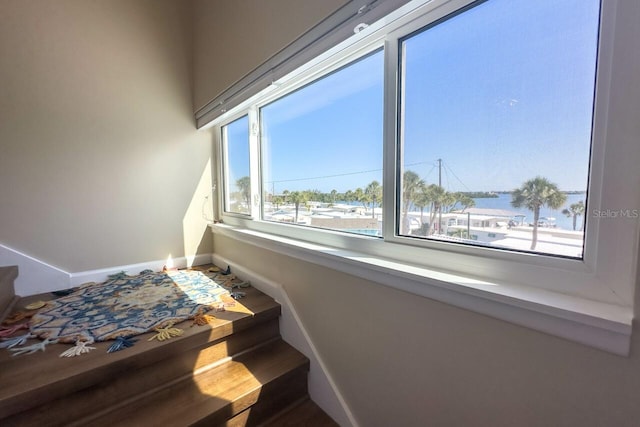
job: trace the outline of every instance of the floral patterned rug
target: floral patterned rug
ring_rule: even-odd
[[[71,294],[49,302],[32,317],[30,324],[31,333],[42,339],[55,340],[66,343],[73,343],[79,341],[96,342],[143,334],[154,329],[193,318],[200,312],[213,309],[221,304],[223,295],[228,295],[229,291],[222,286],[233,278],[220,274],[194,270],[180,270],[164,272],[154,272],[147,270],[136,276],[119,275],[106,282],[98,284],[93,283],[82,286]]]

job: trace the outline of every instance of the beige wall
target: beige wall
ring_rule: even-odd
[[[196,111],[242,77],[250,72],[334,11],[349,1],[345,0],[212,0],[194,0],[194,15],[195,46],[194,67],[194,106]]]
[[[246,266],[258,274],[283,286],[319,354],[359,424],[367,427],[406,426],[638,426],[640,418],[640,338],[634,333],[629,358],[620,357],[582,345],[387,287],[215,234],[214,252],[233,263]],[[640,138],[640,123],[632,112],[637,111],[640,83],[640,56],[636,47],[638,8],[631,2],[620,2],[618,20],[629,32],[620,35],[612,51],[615,57],[609,122],[616,138],[627,144]],[[263,51],[244,51],[242,31],[236,31],[234,24],[223,30],[225,46],[220,47],[232,60],[221,65],[230,76],[201,88],[200,103],[240,76],[250,63],[262,58]],[[638,181],[637,167],[620,160],[618,166],[629,170],[629,187]],[[268,34],[264,44],[282,43],[280,29]],[[637,191],[637,187],[620,191]]]
[[[0,243],[70,272],[163,259],[170,254],[174,257],[211,252],[211,238],[201,214],[201,204],[211,185],[210,175],[207,171],[211,150],[209,134],[195,132],[192,110],[190,54],[192,42],[190,2],[162,0],[1,0],[0,5]]]
[[[364,427],[409,426],[637,426],[640,415],[638,400],[640,389],[640,338],[634,334],[630,358],[621,357],[414,295],[238,242],[220,235],[214,235],[214,252],[283,285],[321,357],[359,424]]]

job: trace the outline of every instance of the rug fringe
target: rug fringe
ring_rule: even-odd
[[[29,325],[28,323],[19,323],[21,324],[16,324],[12,326],[2,327],[0,327],[0,338],[10,337],[12,335],[16,332],[21,329],[28,329]]]
[[[8,325],[16,323],[29,318],[36,314],[37,310],[33,310],[31,311],[18,311],[13,313],[3,320],[2,324]]]
[[[122,271],[120,272],[108,275],[108,279],[111,280],[127,278],[128,277],[125,271]]]
[[[203,326],[208,324],[212,324],[216,320],[215,316],[210,315],[206,314],[204,310],[200,309],[197,314],[193,317],[191,327],[196,326]],[[222,310],[215,310],[219,311],[224,311],[224,305],[222,305]]]
[[[3,338],[0,344],[0,348],[11,348],[17,346],[22,345],[26,343],[28,339],[37,337],[29,332],[23,335],[15,337],[9,338]]]
[[[17,348],[9,348],[10,351],[14,352],[13,357],[24,354],[32,354],[38,351],[45,351],[45,347],[50,344],[54,344],[58,342],[58,339],[53,339],[45,338],[44,340],[38,343],[33,344],[29,346]]]
[[[133,346],[137,340],[130,337],[118,337],[114,340],[116,341],[111,345],[107,351],[109,353],[111,353],[125,349]]]
[[[158,341],[164,341],[176,336],[181,336],[184,331],[178,328],[173,328],[173,323],[169,323],[166,327],[162,328],[156,328],[154,329],[158,333],[147,340],[151,341],[156,338]]]
[[[84,341],[78,340],[75,345],[75,346],[65,351],[58,356],[61,357],[75,357],[89,352],[96,349],[95,347],[90,347],[89,344],[93,344],[93,341]]]
[[[246,293],[245,292],[235,291],[236,292],[231,292],[230,295],[232,298],[236,300],[244,298],[246,295]]]

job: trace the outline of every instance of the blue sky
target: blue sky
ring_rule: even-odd
[[[545,176],[565,190],[586,190],[587,180],[597,29],[598,4],[596,0],[490,0],[466,12],[411,37],[404,42],[404,167],[415,171],[429,183],[437,182],[437,158],[444,160],[443,185],[450,191],[509,190],[538,175]],[[268,191],[317,189],[323,191],[363,188],[373,180],[382,181],[383,52],[379,51],[263,108],[263,168]],[[238,143],[240,148],[230,150],[233,175],[239,177],[248,166],[247,145]]]

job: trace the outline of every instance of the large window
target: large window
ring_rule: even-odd
[[[536,1],[490,0],[459,11],[402,38],[399,46],[401,75],[399,172],[401,182],[398,233],[404,236],[580,258],[583,254],[597,48],[599,5],[597,0]]]
[[[413,244],[424,240],[462,247],[487,248],[582,259],[588,230],[586,213],[593,119],[600,4],[597,0],[537,1],[489,0],[471,3],[435,18],[429,16],[390,32],[386,42],[394,49],[370,48],[348,56],[327,69],[279,88],[276,94],[257,102],[254,125],[247,115],[223,126],[225,212],[250,214],[252,199],[261,200],[258,220],[372,236]],[[250,170],[249,128],[260,129],[256,163],[256,170]],[[383,155],[393,145],[395,161],[383,164]],[[395,188],[394,194],[383,204],[383,188]],[[395,94],[385,107],[385,60],[387,93]],[[393,137],[383,141],[385,127],[394,129]],[[393,219],[393,227],[385,228],[383,220]],[[251,187],[251,182],[260,183],[261,189]]]
[[[409,287],[437,282],[435,288],[454,288],[512,296],[515,288],[570,295],[615,305],[628,305],[634,293],[638,219],[638,178],[632,174],[640,160],[638,145],[629,132],[637,106],[626,93],[636,89],[618,82],[629,79],[626,51],[632,50],[634,29],[615,13],[637,7],[613,1],[583,0],[430,0],[414,0],[380,22],[374,23],[239,105],[213,122],[221,132],[219,179],[224,180],[220,233],[230,227],[240,234],[265,236],[279,248],[294,242],[318,253],[317,260],[343,270],[365,264],[363,276],[374,279],[381,270],[412,281]]]
[[[265,198],[263,205],[263,219],[374,236],[380,235],[382,228],[382,154],[383,120],[383,51],[377,51],[297,90],[261,108],[262,140],[262,180]]]

